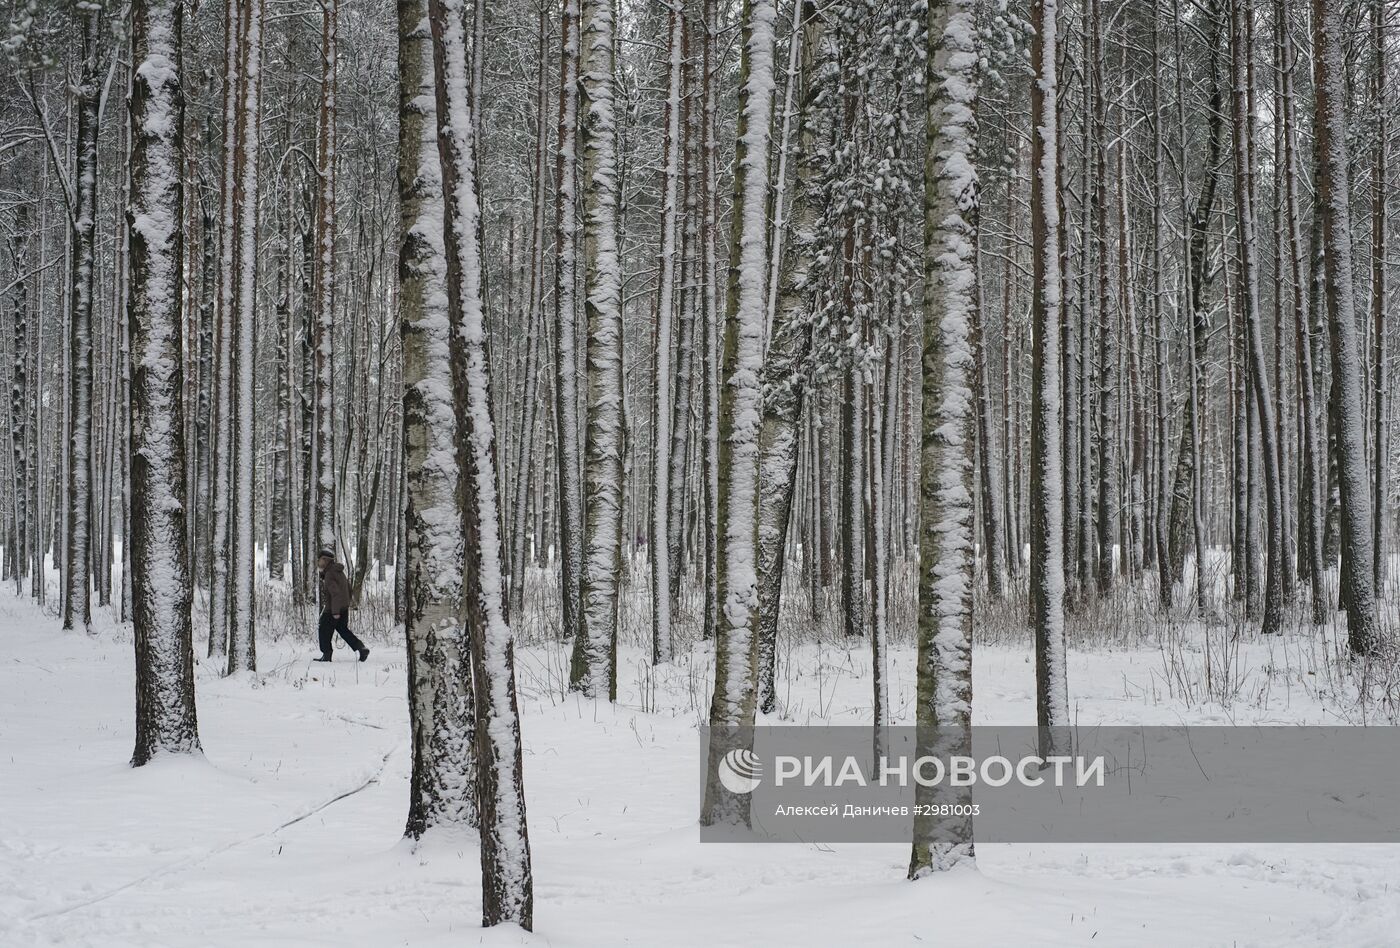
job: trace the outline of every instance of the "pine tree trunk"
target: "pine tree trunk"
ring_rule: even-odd
[[[1249,387],[1254,409],[1253,429],[1257,434],[1262,461],[1263,486],[1267,505],[1265,531],[1267,557],[1262,632],[1268,634],[1282,631],[1284,587],[1293,581],[1285,573],[1283,551],[1283,504],[1277,428],[1264,357],[1259,299],[1256,222],[1254,215],[1254,156],[1251,101],[1253,80],[1250,0],[1235,0],[1232,20],[1235,184],[1241,291],[1240,304],[1244,326]]]
[[[1335,391],[1334,429],[1336,433],[1342,569],[1342,598],[1348,617],[1348,643],[1354,654],[1369,655],[1381,644],[1375,596],[1372,501],[1365,463],[1364,416],[1361,411],[1362,355],[1357,342],[1351,237],[1348,145],[1345,112],[1345,29],[1340,8],[1323,0],[1313,0],[1313,18],[1317,153],[1320,158],[1318,199],[1324,220],[1326,291]]]
[[[674,2],[668,13],[668,78],[663,157],[658,289],[655,322],[651,528],[649,542],[652,572],[652,663],[670,662],[673,652],[671,577],[672,568],[670,534],[672,424],[673,420],[672,389],[676,355],[672,345],[676,274],[680,175],[684,17],[678,0]]]
[[[182,3],[178,0],[133,0],[131,13],[133,77],[129,109],[133,134],[131,154],[130,271],[129,318],[135,359],[132,376],[132,565],[136,675],[136,741],[131,764],[138,767],[163,754],[200,752],[195,705],[185,509],[180,502],[185,478],[181,350],[182,312],[182,239],[183,99],[181,87]]]
[[[94,8],[83,17],[83,61],[75,89],[77,117],[73,175],[75,198],[71,228],[71,286],[69,312],[69,449],[67,453],[67,512],[65,528],[66,562],[64,576],[63,629],[91,628],[92,523],[92,481],[93,327],[98,156],[102,13]]]
[[[253,588],[254,584],[254,502],[255,482],[254,395],[258,237],[258,214],[263,0],[248,0],[242,37],[241,100],[239,104],[238,163],[235,191],[236,288],[234,298],[231,356],[234,370],[231,504],[231,546],[229,587],[228,674],[256,670]],[[225,551],[217,549],[214,555],[223,556]]]
[[[1062,433],[1059,337],[1061,298],[1059,179],[1058,135],[1057,0],[1034,0],[1031,12],[1032,39],[1031,58],[1032,191],[1031,206],[1034,261],[1030,493],[1031,545],[1030,583],[1036,654],[1037,710],[1042,756],[1063,746],[1060,729],[1069,725],[1065,649],[1064,608],[1065,579],[1060,437]]]

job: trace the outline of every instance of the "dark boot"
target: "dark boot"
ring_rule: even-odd
[[[359,661],[364,663],[367,659],[370,651],[367,647],[362,647],[358,650],[359,656]]]
[[[313,659],[313,661],[318,662],[331,662],[333,657],[329,654],[323,654],[318,657]]]

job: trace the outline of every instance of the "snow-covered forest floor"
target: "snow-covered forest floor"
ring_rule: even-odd
[[[639,642],[623,642],[618,704],[583,700],[565,691],[567,656],[562,646],[542,643],[544,627],[527,615],[518,660],[530,829],[536,877],[535,934],[481,929],[475,841],[440,841],[416,853],[401,841],[410,763],[403,645],[370,604],[357,627],[375,650],[363,665],[341,649],[331,666],[313,665],[312,630],[293,636],[291,618],[262,623],[258,676],[224,679],[212,667],[197,668],[198,714],[206,757],[131,769],[133,664],[130,632],[100,615],[95,637],[59,633],[56,620],[9,592],[0,599],[0,945],[594,945],[1263,945],[1392,946],[1400,929],[1400,848],[1377,845],[980,845],[977,868],[907,883],[908,849],[897,845],[703,845],[698,842],[699,724],[712,688],[708,646],[691,645],[672,666],[653,671]],[[1144,630],[1130,602],[1105,606],[1095,632],[1071,637],[1070,692],[1078,723],[1353,723],[1393,719],[1383,681],[1360,703],[1354,678],[1341,672],[1328,638],[1300,628],[1273,640],[1186,624]],[[864,723],[869,714],[870,664],[867,643],[834,641],[819,626],[803,634],[800,614],[780,642],[778,693],[782,720]],[[1034,719],[1031,650],[993,611],[984,616],[974,676],[977,723],[1028,723]],[[912,646],[896,641],[890,659],[892,711],[907,720],[913,695]],[[644,621],[643,603],[623,616],[624,640]]]

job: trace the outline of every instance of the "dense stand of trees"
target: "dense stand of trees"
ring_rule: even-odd
[[[137,765],[162,752],[195,751],[194,639],[223,674],[257,673],[258,639],[284,623],[273,603],[315,608],[317,551],[346,560],[357,604],[378,597],[407,635],[414,758],[408,836],[474,826],[482,838],[485,922],[531,923],[531,890],[513,666],[514,631],[566,644],[571,689],[616,701],[625,602],[643,597],[648,660],[658,664],[707,639],[715,652],[711,762],[745,742],[758,714],[777,711],[781,617],[831,628],[871,654],[876,752],[890,714],[887,648],[897,632],[917,642],[917,720],[955,744],[970,723],[972,635],[980,609],[998,609],[1032,631],[1042,742],[1054,747],[1069,719],[1066,631],[1125,601],[1210,623],[1239,617],[1269,634],[1344,620],[1350,651],[1366,660],[1386,650],[1394,538],[1390,228],[1393,24],[1384,2],[1011,0],[624,0],[366,0],[80,3],[13,0],[0,7],[0,357],[10,386],[11,447],[0,455],[3,574],[49,606],[67,629],[94,627],[94,605],[135,626],[138,664]],[[971,857],[969,826],[918,833],[911,876]],[[710,781],[701,812],[705,823],[746,823],[747,800]]]

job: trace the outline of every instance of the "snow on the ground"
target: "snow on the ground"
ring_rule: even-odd
[[[479,865],[474,840],[444,841],[415,852],[402,842],[409,764],[403,650],[384,637],[364,665],[340,650],[332,666],[311,664],[312,640],[259,643],[260,675],[227,680],[207,666],[198,670],[198,714],[206,757],[132,769],[133,679],[130,632],[107,623],[95,637],[61,633],[54,618],[7,594],[0,598],[0,945],[289,946],[519,944],[562,946],[803,945],[1385,946],[1400,943],[1400,847],[1323,845],[979,845],[978,869],[905,882],[906,845],[701,845],[697,839],[699,723],[711,682],[703,647],[654,674],[639,651],[623,655],[617,706],[564,694],[565,655],[557,648],[523,648],[519,657],[529,823],[535,866],[535,933],[479,928]],[[1070,692],[1079,723],[1338,722],[1316,690],[1265,672],[1288,644],[1248,645],[1233,660],[1251,700],[1232,707],[1172,695],[1169,653],[1156,646],[1071,654]],[[779,695],[789,720],[859,723],[870,702],[867,652],[812,645],[780,654]],[[1022,648],[984,647],[977,652],[975,699],[979,723],[1033,721],[1033,665]],[[891,656],[893,711],[904,718],[912,699],[911,653],[906,647]],[[1201,652],[1186,648],[1178,662],[1198,660]]]

